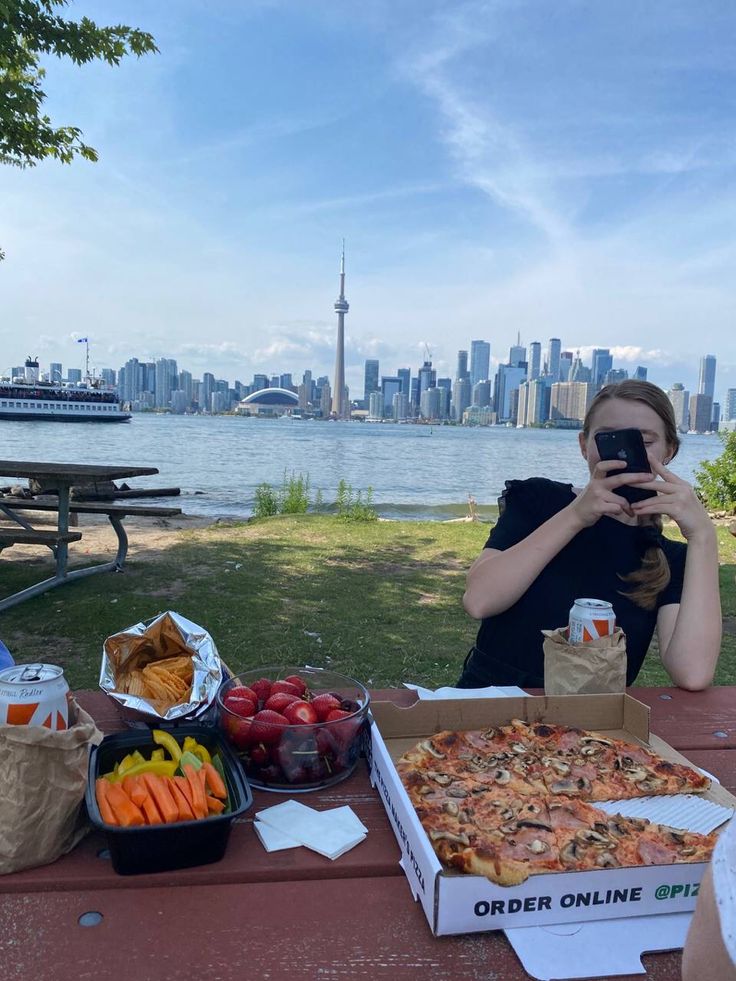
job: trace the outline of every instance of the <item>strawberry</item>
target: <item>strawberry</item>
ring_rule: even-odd
[[[258,766],[267,766],[271,759],[270,749],[262,743],[257,743],[250,748],[249,755],[251,762]]]
[[[254,715],[252,721],[251,738],[254,743],[263,743],[270,746],[278,742],[284,729],[289,723],[284,715],[269,709],[263,709]]]
[[[243,685],[239,685],[228,690],[223,697],[223,702],[226,706],[232,698],[246,698],[257,704],[258,700],[257,694],[250,688]]]
[[[264,709],[271,709],[278,712],[283,713],[286,706],[293,702],[298,700],[296,695],[280,691],[271,694],[264,705]]]
[[[350,749],[361,726],[361,720],[354,713],[348,712],[342,709],[335,709],[327,715],[326,722],[330,724],[328,728],[331,732],[340,751]]]
[[[250,686],[257,697],[258,703],[261,707],[271,694],[272,683],[269,679],[263,678],[256,681]]]
[[[250,744],[250,732],[252,723],[252,719],[241,719],[230,715],[225,718],[225,728],[229,738],[233,745],[238,749],[243,750]]]
[[[228,711],[243,718],[247,718],[254,715],[257,709],[257,704],[255,700],[243,697],[231,697],[225,704]]]
[[[330,711],[342,709],[341,701],[335,695],[328,693],[323,693],[315,697],[310,703],[316,712],[320,722],[325,722]]]
[[[298,695],[303,698],[307,693],[307,685],[301,677],[297,675],[289,675],[284,680],[298,689]]]
[[[284,708],[284,715],[290,725],[312,725],[318,722],[318,717],[316,712],[310,703],[302,700],[297,700]]]
[[[277,681],[272,684],[270,694],[283,693],[291,694],[298,698],[301,697],[301,692],[299,688],[289,682],[284,680],[285,681]]]

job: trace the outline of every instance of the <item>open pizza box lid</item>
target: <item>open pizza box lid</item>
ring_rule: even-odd
[[[692,911],[695,905],[699,882],[706,867],[704,863],[554,873],[531,876],[517,887],[503,887],[477,875],[464,875],[443,869],[402,785],[393,763],[417,742],[440,731],[478,729],[506,723],[516,718],[529,722],[541,721],[589,729],[645,746],[665,759],[690,765],[688,760],[649,730],[649,708],[627,694],[615,694],[486,699],[422,700],[405,709],[389,702],[373,702],[370,756],[371,778],[381,798],[402,851],[401,863],[416,899],[420,901],[435,935]],[[687,814],[677,822],[668,820],[668,809],[673,807],[693,811],[714,808],[716,827],[727,820],[736,804],[736,799],[715,782],[705,794],[647,798],[665,809],[651,820],[686,828]]]

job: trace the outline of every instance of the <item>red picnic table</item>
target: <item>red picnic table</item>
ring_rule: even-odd
[[[304,848],[266,854],[251,827],[255,812],[284,798],[256,790],[253,809],[235,823],[225,857],[218,863],[174,872],[120,877],[113,872],[100,834],[90,834],[73,852],[49,866],[0,877],[0,975],[4,981],[78,981],[135,978],[164,981],[268,979],[361,978],[394,981],[436,979],[499,979],[519,981],[528,977],[502,932],[434,938],[399,866],[400,853],[386,814],[362,760],[351,778],[328,790],[299,796],[302,801],[317,809],[349,804],[369,830],[366,841],[334,862]],[[694,762],[714,774],[729,791],[736,794],[736,687],[720,687],[696,694],[673,688],[631,689],[631,694],[651,707],[651,729]],[[101,692],[76,692],[79,701],[106,734],[123,728],[115,704]],[[680,952],[644,955],[647,977],[656,981],[680,979]],[[409,690],[375,690],[371,697],[409,705],[416,699]]]

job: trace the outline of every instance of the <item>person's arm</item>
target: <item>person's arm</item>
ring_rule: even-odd
[[[711,868],[709,865],[701,883],[696,907],[688,933],[683,953],[682,964],[682,981],[702,981],[706,978],[710,981],[736,981],[736,968],[724,944],[720,926],[720,920],[715,898]]]
[[[670,516],[677,523],[688,544],[681,599],[679,604],[669,604],[660,608],[657,620],[657,629],[661,659],[668,674],[677,686],[691,690],[702,690],[711,684],[720,652],[722,625],[719,585],[718,543],[714,526],[689,484],[672,474],[656,460],[651,460],[653,469],[663,480],[641,485],[658,491],[658,496],[632,505],[632,511],[641,516],[657,514]]]
[[[478,620],[503,612],[518,600],[552,559],[584,528],[595,524],[603,514],[614,515],[631,512],[625,499],[614,493],[616,487],[626,484],[637,484],[648,479],[648,475],[625,473],[608,476],[609,471],[615,471],[627,465],[621,461],[601,461],[596,465],[590,483],[571,503],[542,524],[521,541],[503,551],[492,548],[493,538],[469,570],[463,602],[466,613]]]

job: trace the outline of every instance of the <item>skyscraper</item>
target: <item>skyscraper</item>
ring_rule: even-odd
[[[471,340],[470,359],[470,369],[471,385],[474,385],[481,381],[489,379],[490,375],[490,343],[482,340]]]
[[[610,353],[609,349],[594,349],[592,355],[591,376],[591,380],[594,386],[601,386],[605,381],[607,374],[612,368],[613,359]]]
[[[560,355],[559,364],[559,381],[566,381],[570,379],[570,374],[574,358],[572,351],[562,351]]]
[[[468,354],[467,350],[459,350],[457,357],[457,365],[456,378],[460,379],[469,377],[468,364]]]
[[[704,433],[711,430],[712,420],[713,401],[711,397],[704,393],[699,393],[690,397],[690,406],[689,410],[690,416],[689,423],[691,429],[698,433]]]
[[[512,366],[518,366],[526,362],[526,348],[521,344],[520,337],[520,333],[517,332],[517,344],[510,347],[508,364]]]
[[[349,419],[350,413],[345,394],[344,322],[344,318],[350,308],[345,296],[345,265],[344,242],[343,243],[340,271],[340,294],[334,305],[334,309],[338,317],[337,346],[335,368],[335,383],[332,398],[332,408],[331,415],[337,419]]]
[[[527,358],[529,366],[529,380],[532,381],[539,377],[541,372],[541,342],[530,342]]]
[[[371,393],[379,390],[379,361],[376,359],[366,359],[364,367],[364,397],[365,407],[368,408],[368,401]]]
[[[736,388],[729,388],[727,391],[726,406],[726,421],[731,421],[736,420]]]
[[[61,363],[51,362],[50,367],[49,380],[54,384],[60,384],[63,376]]]
[[[560,375],[560,365],[561,343],[560,339],[556,338],[550,338],[547,358],[548,372],[551,377],[553,382],[558,382]]]
[[[699,377],[698,394],[709,396],[713,401],[714,395],[716,364],[716,359],[714,355],[705,355],[700,362],[700,370]]]
[[[410,385],[410,368],[399,368],[396,373],[401,380],[401,392],[409,397],[411,388]]]

